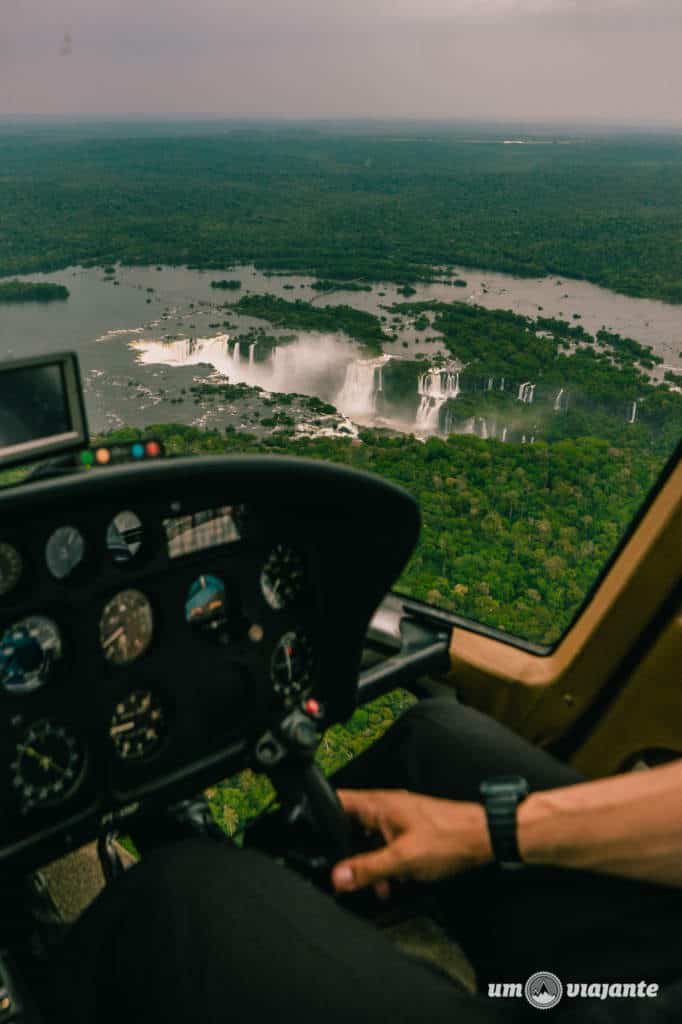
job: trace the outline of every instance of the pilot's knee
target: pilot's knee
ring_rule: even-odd
[[[413,735],[423,735],[427,737],[431,735],[435,729],[441,730],[445,728],[454,732],[458,732],[467,718],[467,708],[458,702],[455,697],[444,696],[423,699],[411,706],[403,715],[400,720],[404,728],[408,728]]]

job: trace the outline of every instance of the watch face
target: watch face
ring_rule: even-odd
[[[510,776],[494,777],[483,781],[480,786],[480,794],[482,798],[493,797],[500,797],[504,796],[512,798],[516,797],[518,802],[527,796],[530,790],[529,785],[526,779],[520,776]]]

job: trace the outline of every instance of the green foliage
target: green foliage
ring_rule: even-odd
[[[379,319],[375,316],[347,305],[318,307],[302,300],[288,301],[269,294],[244,295],[233,307],[239,313],[267,320],[274,325],[323,332],[332,332],[343,331],[350,337],[361,342],[371,351],[381,352],[382,342],[386,340]]]
[[[211,288],[215,289],[230,290],[239,290],[242,286],[242,282],[238,279],[223,279],[219,280],[215,280],[211,281]]]
[[[45,302],[69,299],[69,289],[59,284],[47,283],[21,282],[14,280],[7,282],[0,282],[0,303],[14,303],[34,301]]]
[[[312,289],[320,292],[347,291],[359,292],[360,291],[371,292],[372,288],[371,285],[350,281],[316,280],[311,285]]]
[[[682,303],[682,149],[677,138],[651,137],[572,140],[571,145],[504,146],[467,139],[430,127],[427,138],[379,130],[372,136],[286,129],[262,131],[186,134],[172,124],[126,139],[120,129],[84,128],[33,136],[19,128],[3,128],[0,176],[0,274],[28,273],[76,264],[187,264],[220,270],[244,261],[269,270],[306,271],[333,282],[432,280],[435,266],[469,265],[529,276],[556,274],[587,279],[624,293]]]

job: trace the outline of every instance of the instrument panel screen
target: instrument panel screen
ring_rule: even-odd
[[[240,540],[240,534],[235,517],[235,509],[231,506],[222,506],[216,508],[164,519],[163,524],[167,539],[169,558],[175,558]]]

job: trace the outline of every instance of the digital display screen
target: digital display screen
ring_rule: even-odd
[[[0,374],[0,451],[32,443],[42,439],[53,438],[68,434],[73,430],[61,365],[55,363],[41,366],[29,366],[9,370]]]
[[[233,506],[223,506],[216,508],[165,519],[163,521],[168,546],[169,558],[176,558],[239,540],[240,534],[236,523]]]

